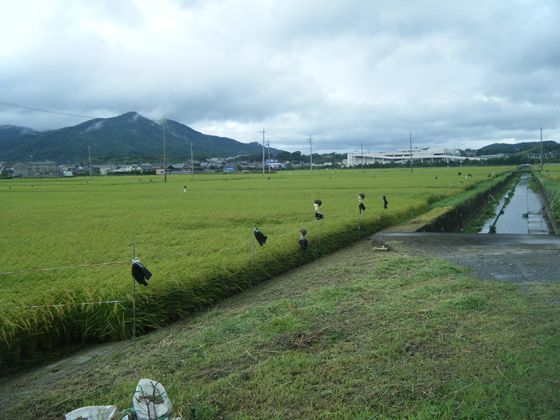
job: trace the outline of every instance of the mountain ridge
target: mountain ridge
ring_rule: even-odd
[[[95,118],[72,126],[41,132],[25,127],[13,125],[0,125],[0,161],[11,162],[33,160],[50,160],[60,163],[86,162],[90,150],[93,162],[104,162],[113,161],[132,162],[161,160],[163,153],[163,130],[162,123],[151,120],[134,111],[130,111],[121,115],[107,118]],[[192,142],[194,158],[201,159],[215,157],[224,158],[236,156],[261,156],[263,147],[259,142],[243,143],[231,138],[204,134],[174,120],[169,119],[165,121],[166,153],[169,161],[190,160],[190,151]],[[493,143],[478,149],[466,149],[467,156],[497,155],[501,154],[521,157],[528,153],[540,153],[540,141],[513,143]],[[560,154],[560,145],[553,140],[542,141],[543,153],[551,152]],[[286,155],[291,153],[271,148],[271,156]]]
[[[500,154],[514,154],[526,152],[540,152],[541,141],[534,141],[532,142],[524,142],[512,144],[506,143],[494,143],[483,147],[476,150],[477,156]],[[543,152],[553,151],[559,148],[560,145],[554,141],[550,140],[546,140],[542,142]]]
[[[163,152],[163,138],[164,132],[162,124],[151,120],[136,112],[132,111],[115,117],[92,119],[73,126],[42,132],[38,132],[24,127],[10,126],[0,126],[0,160],[10,161],[27,160],[32,156],[37,160],[52,160],[59,163],[85,161],[88,157],[88,147],[95,161],[119,160],[161,160]],[[192,142],[194,156],[199,159],[210,157],[228,157],[240,155],[249,155],[262,152],[262,145],[255,143],[243,143],[231,138],[204,134],[176,121],[167,119],[165,123],[166,154],[170,160],[178,160],[190,158],[190,146]],[[283,151],[271,149],[272,156]]]

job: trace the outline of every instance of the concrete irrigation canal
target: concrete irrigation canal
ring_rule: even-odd
[[[391,249],[409,255],[442,258],[467,268],[477,277],[481,279],[491,279],[515,282],[535,281],[540,282],[560,282],[560,237],[553,235],[532,234],[522,235],[515,234],[491,235],[451,233],[432,233],[428,232],[394,233],[387,232],[375,235],[374,240],[384,243]]]
[[[374,243],[382,243],[390,249],[407,254],[419,256],[442,258],[467,268],[472,274],[481,279],[491,279],[515,282],[560,282],[560,236],[553,235],[547,222],[544,210],[544,200],[541,195],[533,191],[529,186],[530,174],[522,174],[517,183],[498,204],[496,214],[488,220],[479,233],[469,234],[457,233],[461,227],[457,225],[454,233],[446,228],[457,222],[457,215],[469,216],[456,210],[448,219],[436,225],[432,232],[414,232],[406,233],[385,231],[374,236]],[[494,226],[495,234],[481,234],[491,232],[491,226]]]
[[[544,215],[544,203],[540,195],[533,191],[529,186],[529,174],[523,174],[511,193],[507,195],[502,199],[497,207],[499,213],[494,217],[490,218],[481,229],[480,233],[514,234],[549,234],[550,230]]]

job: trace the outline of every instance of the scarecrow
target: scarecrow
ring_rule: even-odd
[[[361,214],[366,208],[364,203],[365,195],[364,193],[359,193],[358,197],[359,205],[359,213]]]
[[[135,257],[132,261],[132,265],[131,269],[133,278],[139,283],[147,287],[148,285],[147,280],[151,279],[152,273]]]
[[[255,238],[259,244],[260,246],[264,246],[266,242],[267,238],[258,228],[254,228],[254,231],[253,231]]]
[[[302,251],[304,251],[306,250],[308,246],[308,242],[306,238],[305,237],[307,233],[307,230],[303,227],[299,229],[300,236],[299,240],[299,244]]]
[[[322,205],[322,201],[320,199],[316,199],[313,203],[315,211],[315,218],[316,220],[320,220],[324,218],[324,216],[323,214],[319,212],[320,206]]]

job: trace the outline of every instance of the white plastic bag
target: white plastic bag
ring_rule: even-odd
[[[132,401],[135,412],[138,420],[168,419],[172,412],[172,405],[163,386],[156,381],[148,379],[141,379],[138,383]]]
[[[117,407],[113,405],[108,406],[90,406],[82,407],[65,414],[65,420],[111,420],[115,419],[115,415],[117,411]]]

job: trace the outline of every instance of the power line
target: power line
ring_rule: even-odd
[[[307,143],[308,141],[308,137],[289,137],[272,133],[269,131],[267,131],[267,137],[279,141],[286,141],[290,142]]]
[[[58,115],[69,116],[79,118],[94,119],[101,118],[103,117],[84,115],[64,112],[35,107],[27,106],[8,102],[0,101],[0,105],[2,105],[21,109]]]
[[[212,133],[213,135],[232,134],[259,134],[263,132],[261,131],[224,131],[208,130],[204,130],[204,133]]]
[[[106,117],[87,115],[71,113],[49,109],[23,105],[0,100],[0,105],[32,111],[64,116],[68,116],[83,119],[93,119],[106,118]],[[260,134],[264,132],[264,128],[262,131],[226,131],[204,130],[205,134],[220,136],[229,135],[249,135]],[[297,138],[293,138],[282,136],[272,135],[267,131],[268,138],[272,137],[276,140],[301,143],[310,141],[301,137]]]
[[[0,275],[25,274],[26,273],[40,272],[61,270],[79,268],[101,266],[130,263],[127,259],[127,261],[117,261],[97,263],[65,266],[59,267],[45,268],[26,270],[7,272],[0,272]]]
[[[12,309],[37,309],[50,308],[54,307],[59,308],[71,306],[77,306],[106,304],[110,304],[121,303],[130,301],[130,299],[125,300],[113,300],[103,301],[81,302],[76,302],[60,304],[33,305],[27,306],[18,306]]]

